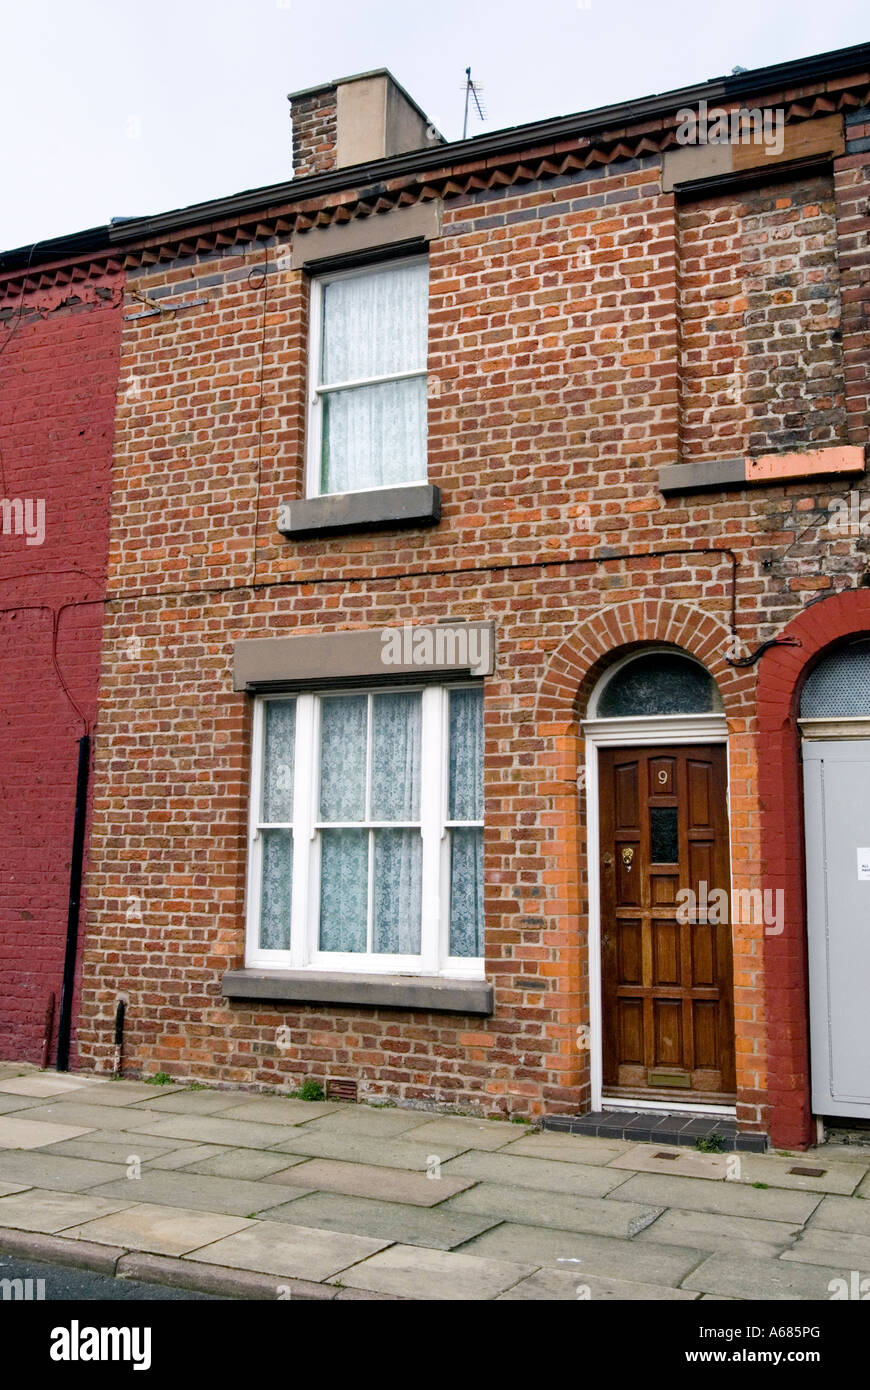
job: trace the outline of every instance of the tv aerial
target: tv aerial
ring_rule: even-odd
[[[480,96],[483,89],[480,83],[473,82],[471,74],[471,67],[466,68],[466,81],[464,85],[465,99],[463,130],[463,140],[467,138],[467,133],[470,104],[472,97],[481,122],[486,119],[486,112]]]

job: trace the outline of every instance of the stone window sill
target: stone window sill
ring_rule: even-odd
[[[658,480],[659,489],[665,496],[702,491],[731,489],[793,482],[821,476],[836,476],[860,474],[865,471],[864,450],[861,446],[833,446],[805,452],[764,455],[758,458],[742,457],[665,466],[659,469]]]
[[[236,999],[396,1008],[406,1010],[437,1011],[471,1015],[490,1016],[493,1012],[493,987],[484,980],[448,978],[437,976],[412,976],[310,971],[293,971],[247,968],[225,972],[222,978],[222,993],[227,998]]]
[[[425,484],[410,485],[300,499],[284,504],[280,512],[278,530],[291,539],[315,539],[325,535],[380,529],[438,524],[441,514],[441,492],[437,486]]]

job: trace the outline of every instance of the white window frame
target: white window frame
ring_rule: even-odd
[[[320,491],[323,406],[323,396],[339,391],[390,382],[428,377],[428,367],[331,384],[325,387],[321,384],[323,329],[323,288],[337,280],[373,274],[389,269],[430,262],[427,254],[416,256],[387,259],[359,267],[312,276],[310,285],[307,437],[305,494],[307,498],[340,495],[335,493],[325,493]],[[354,491],[379,491],[396,484],[382,484]],[[428,316],[428,293],[427,289],[427,320]]]
[[[449,691],[464,688],[480,688],[480,682],[454,681],[442,685],[424,684],[262,694],[254,699],[253,716],[246,894],[246,966],[252,968],[439,976],[472,979],[485,979],[485,958],[449,956],[451,828],[482,827],[485,822],[449,820]],[[399,689],[421,691],[421,798],[419,823],[423,845],[422,862],[421,954],[417,955],[321,951],[319,947],[320,789],[320,714],[322,698],[392,693]],[[259,945],[263,828],[293,828],[293,877],[289,950],[264,950]],[[265,823],[260,820],[265,760],[266,708],[270,700],[296,700],[293,823]],[[369,822],[365,825],[401,828],[418,822]]]

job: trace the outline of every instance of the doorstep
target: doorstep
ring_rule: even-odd
[[[590,1112],[576,1116],[564,1115],[544,1116],[541,1121],[541,1129],[589,1136],[692,1147],[699,1139],[715,1136],[721,1140],[723,1151],[765,1152],[769,1146],[767,1136],[762,1133],[738,1131],[736,1120],[729,1117],[683,1112],[641,1112],[621,1110]]]

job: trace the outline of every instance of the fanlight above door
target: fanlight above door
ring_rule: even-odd
[[[641,654],[617,665],[601,689],[595,702],[594,718],[599,719],[692,715],[722,712],[722,703],[714,681],[706,669],[697,662],[676,652],[657,650]]]

